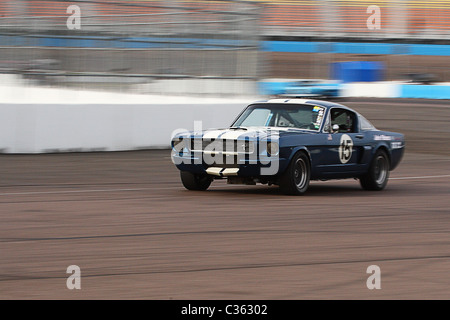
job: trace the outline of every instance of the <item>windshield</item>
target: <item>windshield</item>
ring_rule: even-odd
[[[325,114],[325,107],[312,105],[290,104],[277,104],[256,104],[249,106],[233,124],[232,127],[250,127],[255,126],[262,127],[280,127],[295,128],[315,131],[319,131]]]

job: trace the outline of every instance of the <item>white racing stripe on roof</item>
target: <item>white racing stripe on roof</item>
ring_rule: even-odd
[[[287,98],[279,98],[275,99],[271,99],[266,102],[269,103],[298,103],[302,104],[306,103],[306,102],[311,100],[312,99],[307,99],[291,98],[293,99]]]

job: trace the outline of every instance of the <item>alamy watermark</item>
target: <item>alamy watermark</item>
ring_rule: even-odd
[[[366,282],[366,284],[367,288],[371,290],[376,289],[381,289],[381,270],[379,266],[375,265],[371,265],[367,267],[366,273],[371,274],[368,278]]]
[[[367,20],[366,23],[368,29],[371,30],[380,30],[381,28],[381,11],[379,6],[375,5],[371,5],[367,8],[366,12],[367,14],[371,14]]]
[[[71,5],[66,8],[66,13],[71,15],[67,18],[66,25],[69,30],[76,30],[81,29],[81,8],[77,5]],[[366,25],[369,30],[381,30],[381,10],[379,6],[375,5],[371,5],[367,7],[366,12],[367,14],[371,14],[366,21]]]
[[[77,5],[70,5],[69,7],[68,5],[66,12],[67,14],[71,14],[68,18],[66,22],[66,25],[69,30],[80,29],[81,29],[81,10],[79,6]]]
[[[81,270],[79,266],[75,265],[71,265],[67,267],[66,272],[66,273],[71,274],[67,279],[66,281],[66,285],[69,290],[77,289],[81,289]]]
[[[279,165],[279,131],[268,128],[262,130],[258,129],[237,128],[202,130],[202,121],[194,121],[194,131],[189,131],[185,129],[177,129],[173,131],[171,136],[172,146],[172,161],[177,165],[184,164],[191,165],[224,166],[235,164],[254,164],[258,165],[260,171],[260,175],[274,175],[278,173]]]

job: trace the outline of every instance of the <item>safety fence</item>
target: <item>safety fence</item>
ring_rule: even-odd
[[[199,93],[212,92],[209,80],[254,81],[268,77],[305,78],[329,78],[329,63],[348,60],[359,61],[371,60],[382,61],[386,64],[386,80],[397,80],[405,73],[433,73],[442,81],[450,81],[450,75],[442,65],[448,65],[448,46],[422,44],[450,38],[450,0],[421,1],[417,0],[296,0],[217,0],[213,1],[155,0],[0,0],[0,72],[21,74],[30,79],[43,83],[92,88],[111,88],[115,90],[127,90],[137,86],[145,92],[164,92],[167,85],[160,80],[183,79],[182,85],[186,87],[175,91],[172,81],[170,92],[186,92],[192,86],[204,86],[193,91]],[[273,36],[289,38],[298,36],[315,40],[302,42],[262,41]],[[387,44],[390,39],[420,40],[420,45]],[[369,40],[373,43],[351,42],[354,38]],[[219,90],[225,81],[215,81],[213,86]],[[227,93],[235,86],[227,82]],[[427,59],[426,55],[441,56]]]
[[[259,76],[260,35],[259,22],[260,6],[255,3],[235,0],[209,1],[113,1],[93,0],[79,1],[1,0],[0,5],[0,71],[20,73],[29,78],[46,83],[55,83],[76,86],[82,83],[90,88],[99,88],[127,89],[136,85],[150,84],[147,88],[155,88],[154,82],[163,79],[230,79],[255,81]]]

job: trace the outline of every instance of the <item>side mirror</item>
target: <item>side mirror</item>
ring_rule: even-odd
[[[339,130],[339,125],[338,124],[334,124],[332,127],[332,131],[333,133],[337,133]]]

